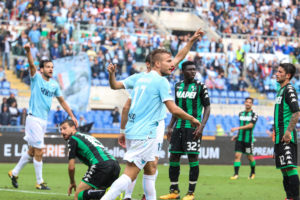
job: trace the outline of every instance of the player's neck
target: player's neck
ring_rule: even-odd
[[[285,82],[280,83],[281,88],[282,88],[287,85],[290,81],[291,80],[286,79],[288,80],[283,81]]]
[[[252,111],[252,108],[248,109],[245,109],[246,112],[248,112]]]
[[[162,74],[160,70],[156,68],[152,68],[151,72],[152,71],[153,71],[157,72],[161,77],[162,75]]]
[[[45,81],[49,81],[50,79],[50,77],[47,77],[43,74],[42,73],[42,77]]]
[[[184,79],[184,82],[188,84],[193,82],[195,80],[193,79]]]

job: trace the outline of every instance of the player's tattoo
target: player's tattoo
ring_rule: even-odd
[[[295,112],[297,113],[293,113],[288,126],[287,131],[292,132],[296,125],[298,121],[299,116],[299,112]]]

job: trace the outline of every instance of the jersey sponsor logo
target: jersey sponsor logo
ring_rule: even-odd
[[[277,97],[275,103],[277,104],[281,104],[282,98],[282,96],[278,96],[280,97]]]
[[[181,91],[179,91],[176,93],[178,99],[179,98],[185,98],[194,99],[195,98],[197,93],[195,92]]]
[[[130,122],[134,122],[136,117],[136,114],[132,113],[130,113],[128,114],[129,120]]]
[[[239,120],[240,118],[240,121],[251,121],[252,117],[250,116],[240,116]]]
[[[55,96],[54,95],[54,92],[52,92],[47,89],[42,87],[41,89],[41,93],[46,96],[51,97]]]

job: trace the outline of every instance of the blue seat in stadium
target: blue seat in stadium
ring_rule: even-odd
[[[220,104],[227,104],[226,98],[220,98],[219,101]]]
[[[243,94],[243,98],[246,98],[250,96],[249,92],[245,91],[241,93]]]
[[[228,97],[231,98],[235,98],[235,92],[231,91],[228,92]]]
[[[220,94],[217,90],[213,90],[211,96],[214,97],[219,97],[220,95]]]
[[[217,98],[211,98],[211,103],[214,104],[218,104],[219,103],[219,99]]]
[[[208,93],[209,97],[212,97],[212,90],[209,90],[208,88]]]
[[[5,96],[9,96],[10,94],[10,90],[8,89],[2,89],[1,91],[1,95]]]
[[[102,79],[104,80],[100,80],[100,85],[103,86],[108,86],[109,85],[109,81],[106,79]]]
[[[270,92],[268,93],[267,94],[267,98],[270,100],[274,100],[276,96],[276,93]]]
[[[10,82],[5,81],[3,82],[2,83],[2,88],[5,89],[10,89]]]
[[[236,103],[239,104],[244,104],[244,99],[236,99]]]
[[[237,104],[237,103],[236,99],[234,99],[230,98],[229,100],[229,104]]]
[[[221,91],[220,96],[220,97],[225,98],[227,97],[227,91]]]
[[[236,98],[243,98],[243,93],[240,91],[236,91],[235,94]]]
[[[100,72],[99,74],[99,78],[102,79],[106,79],[106,75],[105,72]]]

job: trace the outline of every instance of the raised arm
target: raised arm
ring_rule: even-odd
[[[78,123],[76,118],[73,114],[73,113],[68,105],[62,96],[58,96],[60,97],[57,97],[57,101],[58,100],[60,104],[63,108],[68,114],[74,122],[77,129],[78,126]]]
[[[26,44],[25,44],[24,48],[26,52],[26,55],[28,59],[29,67],[30,71],[30,75],[32,78],[35,74],[37,70],[36,66],[34,65],[34,61],[30,51],[30,44],[28,43]]]
[[[204,32],[200,29],[198,29],[190,39],[187,43],[177,54],[173,60],[175,67],[177,67],[179,63],[183,60],[192,47],[195,42],[202,36],[204,35]]]
[[[116,80],[115,74],[116,70],[116,66],[111,63],[110,63],[108,67],[107,68],[107,69],[109,73],[109,82],[111,89],[115,90],[120,89],[125,89],[125,88],[122,82]]]

